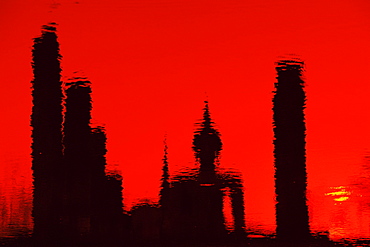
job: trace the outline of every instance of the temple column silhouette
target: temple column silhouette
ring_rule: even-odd
[[[239,186],[235,186],[230,188],[231,193],[232,213],[234,220],[234,228],[235,234],[236,236],[241,238],[245,236],[245,229],[244,202],[244,195],[241,184],[240,182]]]
[[[51,23],[48,25],[43,26],[41,37],[35,38],[32,52],[33,60],[32,65],[34,78],[32,82],[32,91],[33,103],[31,119],[32,135],[32,156],[33,184],[34,188],[33,195],[33,208],[34,230],[33,234],[34,238],[43,243],[56,240],[60,237],[61,224],[60,220],[61,214],[61,207],[63,199],[62,193],[63,189],[62,149],[62,100],[63,96],[62,89],[60,61],[59,46],[57,39],[55,23]]]
[[[89,147],[90,141],[90,127],[91,111],[92,107],[91,102],[91,91],[90,82],[82,78],[73,78],[66,85],[66,107],[64,126],[64,136],[63,140],[64,148],[64,164],[66,176],[65,179],[65,186],[66,190],[64,195],[66,199],[63,212],[64,234],[66,241],[81,241],[86,238],[90,238],[91,227],[92,203],[92,185],[97,179],[92,176],[92,161],[90,157]]]
[[[32,84],[33,105],[31,118],[32,136],[32,163],[34,192],[33,209],[35,243],[39,246],[67,245],[101,243],[121,244],[123,240],[127,241],[129,233],[129,224],[128,215],[123,214],[122,191],[122,177],[116,173],[105,174],[106,162],[106,135],[103,127],[92,128],[90,124],[92,107],[90,82],[85,78],[75,77],[62,87],[59,47],[56,32],[55,23],[43,26],[41,37],[35,39],[32,52],[33,58],[32,64],[34,77]],[[63,92],[65,88],[65,99]]]
[[[128,235],[128,229],[124,229],[124,220],[122,198],[122,177],[117,174],[108,177],[105,172],[106,164],[106,137],[104,127],[91,128],[90,124],[92,107],[91,92],[91,83],[84,78],[73,78],[69,83],[66,83],[66,109],[64,125],[64,163],[66,174],[65,181],[66,185],[65,195],[64,214],[62,219],[64,220],[64,235],[67,243],[82,244],[94,244],[98,243],[111,244],[117,244],[122,243],[124,234]]]
[[[303,68],[303,62],[292,60],[282,60],[277,63],[277,83],[275,83],[276,90],[273,100],[274,142],[275,171],[276,201],[276,219],[277,227],[276,229],[277,239],[284,241],[304,242],[310,238],[308,211],[306,200],[306,190],[307,184],[305,139],[306,133],[304,111],[306,98],[304,90],[304,82],[301,77]]]

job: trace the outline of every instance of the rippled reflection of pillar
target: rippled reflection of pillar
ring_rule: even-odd
[[[90,82],[77,77],[73,82],[67,83],[66,96],[66,109],[64,125],[64,167],[66,176],[65,181],[66,186],[63,223],[65,224],[65,238],[70,240],[77,241],[90,237],[91,225],[91,199],[92,194],[91,187],[94,179],[92,176],[92,169],[89,150],[90,136],[90,127],[91,111],[92,107],[91,102],[91,91]]]
[[[63,94],[60,80],[61,76],[59,45],[57,38],[55,25],[53,23],[43,27],[42,33],[41,37],[34,39],[34,43],[32,52],[33,58],[33,70],[34,78],[32,82],[32,91],[33,103],[31,119],[32,133],[32,167],[34,180],[33,183],[34,189],[33,196],[34,237],[39,240],[39,244],[55,240],[59,238],[61,226],[60,221],[61,206],[63,198],[62,193],[63,178],[62,161],[62,100]]]
[[[104,129],[101,127],[91,128],[90,125],[92,105],[91,100],[91,91],[90,82],[80,78],[76,78],[71,82],[67,83],[66,96],[66,109],[64,127],[64,165],[66,172],[66,182],[65,199],[63,221],[64,225],[65,241],[69,243],[81,244],[102,243],[121,243],[124,234],[127,229],[124,229],[124,220],[122,200],[122,179],[119,175],[111,176],[106,176],[105,172],[106,164],[106,137]]]
[[[107,139],[104,127],[99,126],[91,129],[90,154],[90,164],[92,177],[91,196],[91,239],[96,245],[96,243],[108,245],[113,243],[117,245],[122,245],[122,243],[128,241],[128,224],[127,215],[123,215],[122,190],[122,177],[117,174],[107,176],[105,172],[106,164],[106,160],[105,156],[107,151],[106,146]]]
[[[276,208],[277,238],[282,240],[291,241],[302,241],[307,240],[310,236],[308,216],[308,210],[306,202],[306,193],[307,179],[306,168],[305,145],[305,120],[304,116],[305,100],[304,83],[301,78],[303,62],[286,60],[278,61],[278,65],[276,68],[278,76],[277,78],[278,82],[275,84],[276,90],[273,101],[274,136],[275,176],[275,180],[277,201]]]
[[[240,237],[244,237],[245,231],[245,227],[244,206],[244,197],[242,188],[241,187],[236,187],[230,188],[231,192],[231,196],[232,212],[234,220],[234,230],[236,234]]]

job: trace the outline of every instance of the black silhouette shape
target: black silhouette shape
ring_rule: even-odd
[[[208,102],[205,103],[203,119],[198,130],[196,131],[193,142],[193,148],[199,169],[192,170],[188,170],[182,174],[174,177],[170,183],[166,182],[168,178],[167,148],[165,146],[165,153],[160,204],[163,213],[161,227],[162,228],[161,235],[162,241],[174,243],[202,244],[219,243],[224,243],[230,240],[237,235],[244,237],[244,211],[242,186],[240,178],[234,174],[220,173],[217,169],[218,156],[222,148],[222,144],[219,133],[213,126],[208,107]],[[235,225],[234,234],[228,234],[225,225],[225,221],[223,213],[224,202],[225,192],[225,188],[231,189],[232,210],[235,221]]]
[[[43,27],[42,37],[35,39],[33,51],[33,66],[34,78],[32,82],[33,90],[33,104],[31,120],[32,132],[32,166],[34,178],[34,200],[33,204],[34,230],[33,237],[38,246],[51,246],[55,244],[64,245],[77,245],[97,243],[112,243],[119,244],[128,239],[129,231],[129,217],[123,213],[122,192],[122,178],[118,175],[105,175],[106,138],[104,128],[100,127],[92,128],[90,126],[92,104],[91,99],[91,83],[84,78],[74,78],[65,84],[65,114],[63,123],[63,90],[60,78],[60,61],[59,46],[57,40],[55,23]]]
[[[64,127],[64,165],[66,173],[65,177],[66,189],[64,196],[65,202],[63,209],[65,213],[62,218],[64,225],[64,240],[68,243],[78,244],[95,243],[99,242],[104,243],[110,242],[119,243],[123,240],[124,230],[124,220],[122,198],[122,179],[119,175],[111,176],[106,176],[105,171],[106,162],[105,158],[106,150],[106,137],[103,127],[91,128],[90,125],[92,104],[91,103],[91,91],[90,82],[76,77],[73,82],[67,83],[66,96],[66,109]]]
[[[129,241],[129,216],[123,212],[122,191],[122,177],[117,174],[112,174],[108,175],[105,173],[106,161],[105,156],[107,151],[106,146],[106,140],[107,140],[104,128],[100,126],[91,129],[90,155],[92,170],[92,184],[91,188],[92,192],[92,200],[91,231],[91,238],[93,242],[107,245],[112,244],[122,244]]]
[[[66,83],[64,89],[60,80],[60,57],[55,25],[52,23],[43,27],[42,36],[35,39],[33,50],[33,65],[34,79],[32,83],[33,106],[31,119],[32,133],[32,166],[34,178],[34,238],[36,246],[115,246],[162,245],[166,243],[170,246],[178,245],[247,244],[245,228],[244,195],[241,175],[234,171],[219,168],[219,156],[223,146],[220,134],[211,118],[207,100],[205,104],[203,118],[194,134],[193,145],[197,169],[188,169],[171,177],[169,172],[168,151],[166,139],[164,145],[164,152],[159,204],[147,203],[137,205],[128,213],[124,212],[122,198],[122,177],[116,174],[106,175],[106,136],[104,127],[91,127],[91,83],[85,78],[76,77]],[[305,120],[304,116],[305,100],[304,83],[301,78],[303,62],[288,60],[281,60],[276,68],[278,74],[275,95],[273,100],[275,147],[274,154],[275,158],[277,239],[282,240],[283,246],[288,242],[301,245],[311,239],[306,201],[306,188],[307,178],[305,160]],[[226,228],[226,220],[223,212],[225,207],[231,207],[232,217],[232,227]],[[258,241],[248,239],[250,244]],[[329,244],[326,238],[322,243]],[[63,110],[63,99],[66,105]],[[226,205],[226,201],[230,201],[230,205]]]
[[[304,89],[304,81],[301,79],[303,62],[288,60],[283,60],[278,62],[276,69],[278,74],[275,94],[273,99],[274,139],[275,172],[276,198],[277,202],[276,207],[277,239],[284,241],[304,242],[310,239],[309,223],[308,218],[308,210],[306,202],[306,196],[307,176],[306,172],[305,141],[305,123],[304,112],[306,99]]]
[[[167,203],[165,202],[168,198],[168,195],[170,187],[170,177],[169,172],[168,153],[168,147],[165,138],[164,145],[164,152],[163,163],[161,183],[160,199],[159,204],[161,205]]]
[[[32,63],[34,78],[32,82],[32,89],[33,103],[31,119],[32,133],[32,163],[34,192],[33,197],[34,237],[41,240],[45,243],[60,238],[61,228],[61,207],[63,199],[62,193],[63,189],[62,144],[62,97],[63,99],[61,76],[59,46],[56,33],[55,22],[48,25],[43,26],[42,34],[40,38],[35,38],[32,52],[33,58],[33,63]]]
[[[91,197],[92,195],[91,186],[93,182],[89,153],[90,132],[91,107],[91,93],[90,82],[77,79],[78,80],[65,84],[69,87],[66,90],[66,109],[64,125],[64,139],[63,137],[64,150],[65,192],[65,203],[63,209],[64,213],[62,218],[65,225],[64,234],[65,238],[71,241],[77,240],[81,238],[88,238],[90,232],[91,222]]]

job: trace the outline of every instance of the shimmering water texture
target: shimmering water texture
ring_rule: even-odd
[[[364,166],[362,174],[352,181],[350,185],[340,185],[322,189],[322,198],[316,199],[327,208],[326,216],[319,216],[328,220],[327,227],[320,232],[311,230],[309,207],[315,200],[307,201],[307,191],[305,106],[306,99],[302,75],[304,63],[297,59],[282,59],[276,65],[277,77],[273,101],[274,162],[275,170],[276,216],[276,234],[269,235],[256,232],[248,224],[248,211],[245,207],[245,194],[249,192],[244,188],[242,174],[234,169],[220,168],[220,156],[224,145],[210,113],[209,103],[205,101],[202,120],[196,125],[192,146],[196,167],[186,167],[170,175],[171,163],[169,157],[170,148],[165,139],[159,201],[148,201],[136,205],[129,210],[124,210],[122,178],[119,174],[106,173],[106,130],[102,125],[92,126],[91,121],[92,97],[91,81],[84,77],[74,77],[62,82],[61,77],[61,58],[55,23],[43,27],[41,37],[35,39],[33,49],[32,113],[31,117],[32,137],[33,208],[31,202],[31,188],[25,188],[23,183],[16,180],[4,187],[10,190],[1,193],[14,195],[14,198],[2,199],[2,229],[8,245],[29,246],[260,246],[333,246],[339,243],[366,246],[366,240],[360,238],[369,233],[370,215],[368,193],[369,174],[368,166]],[[345,239],[342,233],[355,228],[352,239]],[[21,208],[11,206],[13,201],[18,201]],[[356,217],[358,221],[348,220]],[[137,173],[137,180],[142,176]]]

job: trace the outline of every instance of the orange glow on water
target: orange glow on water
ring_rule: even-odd
[[[330,196],[332,196],[334,201],[342,202],[343,201],[347,201],[350,197],[348,196],[352,194],[352,193],[346,190],[345,186],[340,186],[338,187],[330,187],[330,189],[337,190],[337,191],[325,193],[325,195]]]
[[[230,191],[227,187],[223,192],[224,192],[223,203],[223,212],[225,224],[226,229],[231,232],[234,230],[234,218],[232,214],[231,199],[230,195]]]

